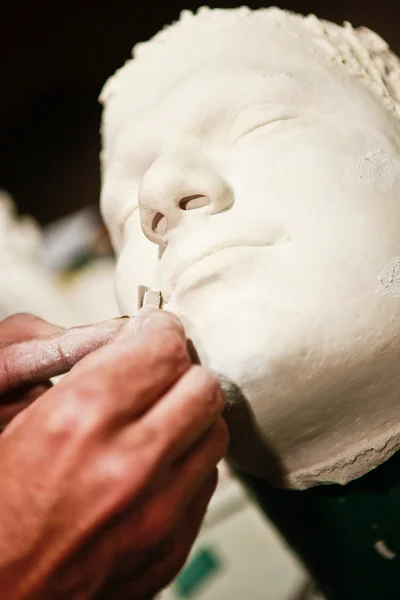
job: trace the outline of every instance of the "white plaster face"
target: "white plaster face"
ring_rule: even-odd
[[[399,366],[400,356],[400,308],[398,296],[379,293],[380,275],[400,253],[400,165],[393,118],[361,80],[312,53],[307,36],[288,40],[275,32],[241,29],[240,35],[229,29],[202,53],[178,52],[173,59],[161,55],[142,84],[128,80],[111,101],[105,116],[102,209],[119,253],[117,287],[122,313],[135,313],[138,284],[161,289],[168,308],[181,316],[204,364],[220,374],[226,386],[232,436],[231,457],[241,468],[293,487],[307,487],[316,483],[345,482],[371,469],[397,449],[400,439]]]

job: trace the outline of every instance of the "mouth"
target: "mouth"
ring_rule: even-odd
[[[235,255],[233,261],[237,259],[239,251],[244,253],[259,250],[267,249],[277,245],[286,244],[292,241],[290,234],[282,224],[271,225],[267,228],[263,227],[258,232],[254,231],[253,235],[243,236],[243,233],[236,236],[223,234],[220,229],[207,231],[194,231],[189,235],[172,238],[159,261],[157,281],[159,287],[162,291],[164,301],[169,302],[172,296],[181,284],[184,277],[186,282],[188,276],[192,275],[199,286],[198,273],[203,279],[211,277],[216,269],[213,259],[234,251]],[[203,261],[209,261],[209,267],[198,268]],[[219,270],[222,265],[218,264]]]
[[[233,244],[218,248],[204,253],[195,259],[178,266],[168,278],[167,285],[162,286],[163,290],[162,293],[165,303],[169,302],[172,296],[179,286],[184,276],[188,274],[202,263],[212,258],[240,249],[247,250],[268,248],[282,242],[277,242],[275,241],[271,243],[247,244]],[[202,277],[206,276],[203,272]]]

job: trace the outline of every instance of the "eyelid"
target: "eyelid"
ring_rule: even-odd
[[[234,145],[243,137],[266,125],[273,124],[280,122],[292,120],[298,116],[298,112],[292,105],[284,104],[270,104],[257,107],[253,107],[246,109],[239,114],[234,123],[230,135],[229,144]]]

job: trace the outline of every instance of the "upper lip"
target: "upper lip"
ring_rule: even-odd
[[[254,243],[239,243],[239,242],[227,244],[209,250],[191,260],[184,261],[172,271],[168,279],[171,289],[168,296],[171,297],[178,285],[180,280],[184,273],[204,260],[227,250],[238,248],[258,248],[269,247],[274,245],[278,242],[274,241],[270,243],[266,242]]]

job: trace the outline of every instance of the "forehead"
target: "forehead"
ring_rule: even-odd
[[[148,56],[130,61],[117,76],[117,85],[106,105],[103,117],[103,164],[114,151],[116,140],[122,134],[125,138],[127,125],[141,132],[139,138],[146,137],[146,128],[153,120],[153,126],[147,129],[154,134],[155,123],[168,123],[170,129],[176,121],[183,127],[186,117],[193,124],[197,120],[199,125],[209,118],[217,118],[226,110],[234,110],[255,102],[265,101],[306,103],[308,108],[321,109],[334,115],[346,113],[348,121],[352,121],[371,110],[371,100],[365,86],[347,73],[345,69],[330,62],[314,42],[301,31],[295,36],[287,35],[288,31],[268,28],[264,23],[262,29],[255,27],[229,28],[217,36],[195,37],[191,40],[183,38],[171,47],[159,48]],[[383,110],[381,106],[377,112],[376,102],[372,101],[374,114]]]
[[[104,122],[103,132],[107,138],[107,145],[111,146],[118,137],[128,135],[127,127],[138,129],[144,134],[147,126],[154,131],[154,125],[156,121],[171,129],[176,125],[180,128],[201,126],[212,120],[225,119],[248,105],[269,100],[286,103],[293,99],[304,102],[307,95],[307,103],[321,98],[317,76],[305,65],[290,64],[266,57],[243,56],[222,54],[187,69],[185,63],[179,71],[175,65],[174,71],[166,79],[165,74],[151,85],[139,86],[133,79],[126,81],[108,107]]]
[[[208,71],[210,76],[222,71],[229,73],[239,68],[243,71],[252,67],[273,64],[277,67],[285,64],[302,63],[303,69],[306,63],[304,59],[309,53],[310,41],[301,37],[285,39],[284,30],[278,35],[274,29],[247,24],[241,27],[228,27],[208,35],[206,30],[192,39],[183,36],[170,47],[167,42],[164,47],[158,48],[148,57],[133,60],[124,67],[126,74],[124,85],[120,89],[130,93],[134,92],[134,104],[139,108],[169,87],[188,77],[193,72],[206,79]]]
[[[216,84],[215,77],[218,71],[226,77],[233,77],[240,68],[242,77],[248,69],[265,68],[284,69],[288,66],[304,70],[312,61],[317,64],[323,61],[317,47],[310,61],[310,47],[314,43],[305,35],[288,35],[286,30],[270,26],[266,23],[249,23],[226,27],[220,30],[211,32],[203,31],[189,38],[183,35],[172,44],[154,48],[152,52],[128,62],[117,75],[117,85],[113,86],[115,91],[106,102],[104,126],[107,130],[108,121],[116,122],[126,119],[127,113],[132,114],[150,105],[171,88],[175,88],[182,81],[189,82],[190,74],[196,74],[196,80],[200,86],[200,78],[204,81],[204,85]]]

